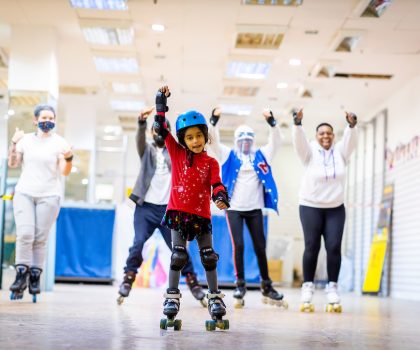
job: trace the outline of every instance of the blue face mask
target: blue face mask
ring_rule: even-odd
[[[44,132],[45,133],[47,133],[55,127],[55,123],[50,121],[44,121],[42,122],[38,122],[38,128]]]

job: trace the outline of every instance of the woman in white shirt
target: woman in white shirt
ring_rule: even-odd
[[[304,282],[302,286],[302,302],[301,311],[313,311],[315,307],[311,304],[314,291],[313,283],[321,241],[321,236],[323,236],[327,254],[327,260],[328,284],[326,288],[328,304],[327,311],[334,311],[341,312],[340,299],[337,290],[337,283],[341,262],[341,244],[345,220],[344,192],[346,177],[346,166],[357,143],[357,117],[352,113],[346,113],[346,119],[348,123],[341,141],[335,144],[333,128],[329,123],[321,123],[316,129],[316,141],[308,142],[302,127],[303,111],[294,114],[293,141],[295,149],[305,168],[305,171],[299,195],[299,212],[304,233],[305,249],[303,257],[303,266]]]
[[[13,203],[16,226],[16,257],[15,261],[16,279],[10,288],[12,300],[22,298],[29,281],[29,293],[33,295],[33,301],[36,302],[36,294],[40,294],[40,277],[45,257],[48,235],[52,225],[57,218],[60,206],[60,199],[62,194],[61,175],[67,176],[71,172],[73,155],[71,148],[63,138],[52,131],[55,126],[56,116],[54,109],[48,105],[37,105],[34,111],[34,123],[37,127],[37,132],[26,134],[17,128],[11,140],[8,161],[9,167],[15,168],[22,164],[22,172],[15,189]]]

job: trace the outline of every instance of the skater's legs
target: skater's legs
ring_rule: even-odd
[[[129,255],[126,261],[125,274],[129,271],[136,273],[138,269],[141,265],[143,261],[142,252],[145,242],[150,238],[154,231],[159,225],[154,218],[155,215],[153,205],[146,203],[145,202],[142,206],[136,205],[134,216],[134,225],[135,235],[134,239],[133,244],[129,249]]]
[[[188,257],[186,250],[186,240],[182,238],[179,232],[173,229],[171,233],[172,239],[172,245],[173,245],[171,261],[171,266],[169,272],[169,278],[168,289],[178,289],[180,276],[180,271],[187,261]]]
[[[160,226],[159,229],[169,249],[172,251],[171,232],[171,230],[163,226]],[[190,274],[195,276],[195,273],[193,265],[190,256],[188,260],[188,261],[184,268],[181,271],[181,275],[185,277]],[[188,253],[188,249],[187,247],[187,251]]]
[[[341,263],[341,245],[343,234],[345,218],[345,209],[344,205],[340,205],[342,206],[336,208],[326,209],[325,216],[325,220],[324,237],[325,245],[327,253],[327,266],[328,278],[329,282],[337,282],[339,274]]]
[[[217,267],[218,255],[214,252],[213,247],[212,236],[211,232],[206,234],[201,234],[197,239],[198,246],[200,250],[200,254],[203,265],[206,271],[206,277],[209,289],[212,292],[217,292],[218,290],[217,272],[216,267]]]
[[[17,192],[15,192],[13,200],[13,207],[16,226],[16,256],[15,260],[16,264],[21,264],[29,266],[32,264],[33,250],[33,244],[35,237],[35,203],[33,198],[27,195]]]
[[[245,221],[251,236],[255,253],[256,254],[261,277],[262,280],[269,280],[268,267],[266,251],[266,239],[264,235],[263,216],[262,212],[259,208],[258,210],[254,210],[244,213]]]
[[[57,218],[60,208],[60,196],[49,196],[47,197],[35,198],[35,215],[36,219],[35,232],[35,236],[33,244],[33,260],[31,266],[41,269],[44,263],[47,244],[49,233],[54,222]]]
[[[241,216],[240,212],[231,210],[226,210],[226,219],[231,238],[233,251],[233,259],[236,277],[236,279],[244,279],[244,250],[243,227],[243,219]]]
[[[304,282],[312,282],[314,279],[318,256],[321,244],[321,237],[324,227],[323,209],[304,206],[300,205],[299,210],[300,218],[304,234],[305,248],[303,256],[303,266]]]

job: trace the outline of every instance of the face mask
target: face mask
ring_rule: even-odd
[[[160,135],[153,135],[154,142],[155,142],[157,146],[162,148],[163,146],[164,148],[165,143],[164,138]]]
[[[38,122],[38,128],[44,132],[45,133],[47,133],[55,127],[55,123],[50,121],[44,121],[42,122]]]

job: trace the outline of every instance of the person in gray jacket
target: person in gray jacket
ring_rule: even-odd
[[[125,274],[122,284],[120,285],[118,302],[120,305],[129,294],[137,272],[143,261],[142,252],[144,244],[152,235],[155,229],[159,229],[168,247],[172,252],[171,234],[171,230],[161,225],[161,221],[165,213],[169,199],[171,179],[171,162],[163,138],[156,133],[152,126],[151,131],[153,138],[153,143],[146,142],[147,117],[153,112],[154,107],[141,111],[139,117],[136,138],[137,149],[141,162],[140,172],[130,197],[136,205],[134,216],[134,224],[135,234],[133,243],[129,250],[129,253],[124,270]],[[199,284],[190,258],[188,262],[181,272],[184,277],[194,297],[198,300],[205,306],[205,294]]]

